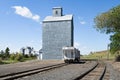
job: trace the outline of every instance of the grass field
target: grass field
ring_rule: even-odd
[[[107,50],[105,50],[103,51],[95,52],[88,55],[84,55],[80,58],[87,59],[108,59],[108,58],[112,60],[115,59],[115,55],[111,54],[110,55],[110,51],[109,54]]]
[[[24,58],[24,60],[22,61],[10,60],[11,59],[7,60],[0,60],[0,65],[4,64],[8,64],[20,62],[23,62],[31,60],[35,60],[37,58],[33,59],[35,58]]]

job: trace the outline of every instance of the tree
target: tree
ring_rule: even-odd
[[[104,32],[108,34],[109,33],[120,32],[120,5],[118,5],[118,6],[113,8],[108,11],[97,16],[94,20],[96,25],[95,26],[96,29],[102,32]]]
[[[23,46],[21,49],[22,54],[25,55],[25,48]]]
[[[3,50],[1,50],[0,53],[0,58],[3,59],[5,58],[5,54]]]
[[[120,50],[120,5],[119,5],[115,7],[106,12],[103,13],[97,16],[94,20],[95,24],[95,28],[99,31],[103,33],[109,34],[112,33],[112,35],[110,37],[111,42],[110,45],[110,50],[113,54],[114,53]]]
[[[16,53],[15,58],[16,61],[21,61],[19,62],[24,61],[24,56],[22,54],[18,53]]]
[[[0,54],[4,54],[4,51],[2,50],[1,49]]]
[[[5,51],[5,54],[6,58],[9,58],[10,54],[10,49],[7,47]]]
[[[120,33],[118,32],[115,33],[115,34],[110,37],[111,43],[110,42],[110,47],[111,49],[110,48],[111,53],[114,53],[119,51],[120,49]]]
[[[31,56],[34,49],[33,47],[27,47],[29,55],[30,56]]]

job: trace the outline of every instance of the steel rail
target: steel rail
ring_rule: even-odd
[[[46,71],[57,68],[68,65],[69,64],[63,63],[59,64],[58,64],[44,67],[35,69],[33,69],[25,71],[13,73],[0,76],[0,80],[12,80],[26,76],[27,76],[39,73],[40,72]]]
[[[90,73],[95,69],[97,68],[97,66],[101,63],[97,63],[97,64],[87,71],[76,78],[73,80],[80,80],[86,76],[86,75]],[[103,80],[104,76],[106,72],[106,65],[104,63],[104,67],[100,75],[97,80]]]
[[[104,62],[104,66],[105,65],[102,73],[101,74],[101,75],[98,80],[103,80],[104,76],[106,72],[106,66]]]
[[[97,64],[87,71],[76,78],[73,80],[80,80],[81,79],[88,74],[98,66],[98,62]]]

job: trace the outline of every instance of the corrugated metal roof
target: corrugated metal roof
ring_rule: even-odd
[[[52,21],[61,21],[68,20],[72,20],[72,16],[74,15],[66,15],[64,16],[57,16],[59,17],[53,16],[47,16],[43,21],[43,22]]]

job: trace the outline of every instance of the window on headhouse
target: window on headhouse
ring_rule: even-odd
[[[58,11],[55,11],[55,14],[58,14]]]

